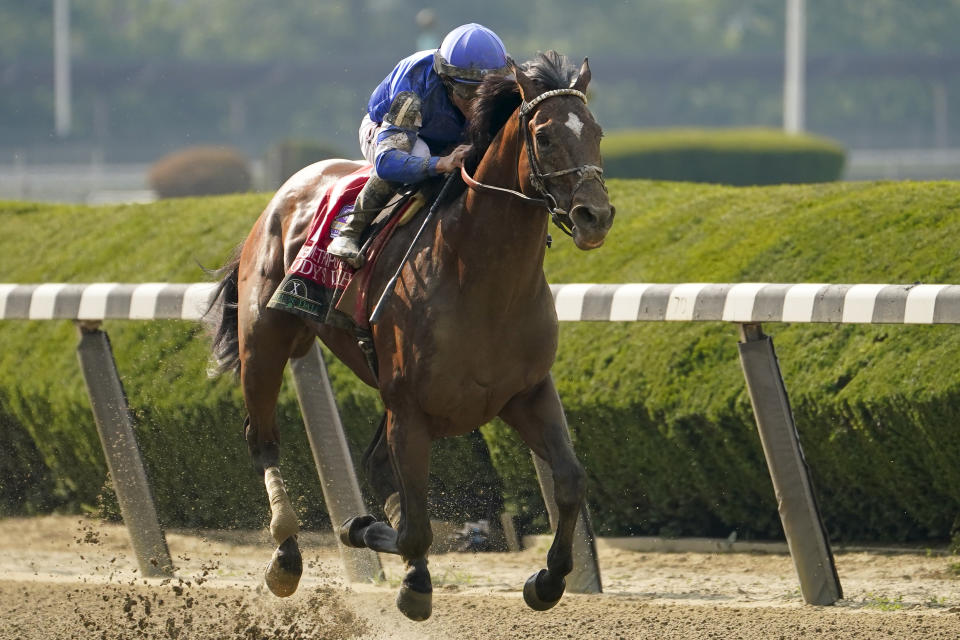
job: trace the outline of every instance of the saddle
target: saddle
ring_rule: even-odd
[[[334,220],[343,220],[351,213],[357,197],[371,175],[372,167],[367,166],[341,178],[331,185],[323,195],[302,248],[268,303],[267,307],[291,313],[313,322],[335,326],[356,332],[369,330],[369,321],[365,312],[370,276],[378,258],[396,227],[405,224],[422,208],[427,198],[418,189],[412,188],[396,195],[369,226],[361,239],[362,252],[366,258],[363,266],[356,270],[325,250],[337,232]]]

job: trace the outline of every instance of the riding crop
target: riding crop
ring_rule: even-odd
[[[457,175],[454,171],[447,174],[440,191],[430,208],[424,220],[409,246],[405,254],[399,264],[397,270],[385,287],[378,302],[375,307],[370,319],[370,324],[376,324],[381,316],[386,302],[389,298],[401,273],[403,268],[409,259],[418,240],[434,216],[439,204],[443,199],[453,179]]]

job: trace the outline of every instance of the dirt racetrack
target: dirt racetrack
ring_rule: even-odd
[[[642,553],[615,549],[601,543],[599,549],[605,594],[592,596],[568,594],[554,610],[538,614],[526,608],[519,594],[523,581],[545,561],[543,548],[512,554],[439,554],[430,559],[435,589],[433,618],[421,624],[405,620],[393,603],[402,567],[397,558],[382,556],[388,580],[380,585],[346,585],[341,581],[338,557],[330,535],[303,534],[305,574],[298,593],[286,600],[275,598],[262,586],[261,569],[273,551],[267,533],[191,534],[168,532],[168,543],[178,569],[178,579],[140,579],[124,527],[78,517],[51,517],[0,520],[0,638],[30,640],[147,638],[158,639],[430,639],[699,638],[785,639],[960,638],[960,582],[958,558],[931,553],[899,554],[843,551],[835,556],[846,599],[831,607],[811,607],[802,603],[791,559],[786,554],[708,553]]]

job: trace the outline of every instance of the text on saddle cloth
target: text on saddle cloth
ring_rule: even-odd
[[[371,175],[372,166],[365,167],[343,177],[336,181],[323,196],[313,220],[306,240],[288,271],[288,276],[305,278],[327,289],[343,289],[348,285],[354,271],[336,257],[328,253],[326,249],[333,237],[340,233],[334,228],[335,220],[344,218],[350,213],[357,197]]]

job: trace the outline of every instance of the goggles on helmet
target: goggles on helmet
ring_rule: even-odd
[[[476,83],[459,82],[452,78],[448,77],[443,77],[443,82],[448,91],[451,95],[464,100],[472,100],[477,94],[480,84]]]
[[[449,63],[442,55],[438,49],[434,54],[434,70],[440,75],[451,79],[454,84],[479,85],[487,75],[493,74],[504,75],[508,74],[508,67],[504,66],[499,68],[491,69],[467,68],[458,67]]]

